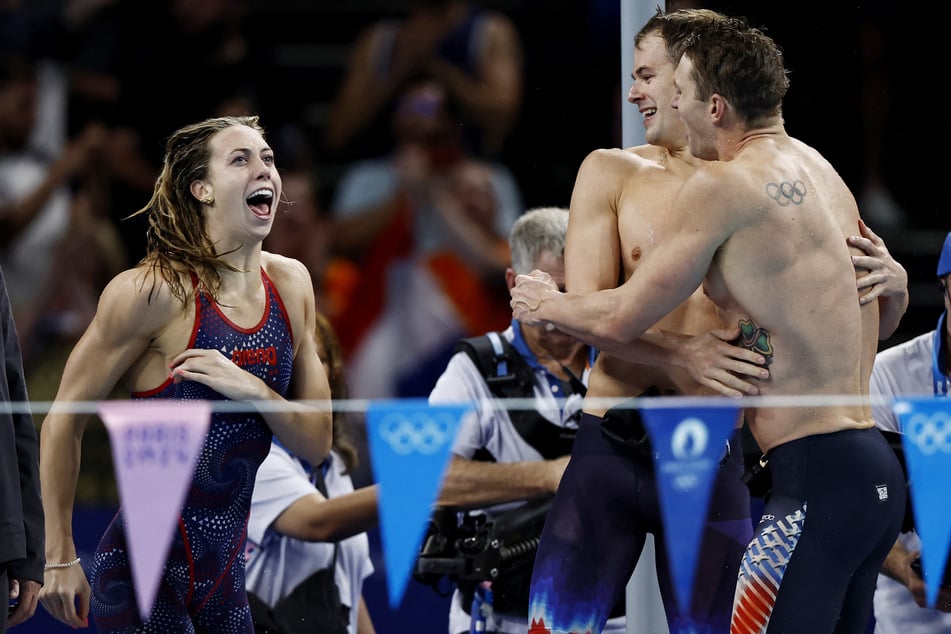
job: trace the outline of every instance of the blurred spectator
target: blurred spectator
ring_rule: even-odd
[[[457,339],[495,329],[504,329],[511,316],[503,273],[508,264],[507,232],[524,208],[517,183],[504,165],[476,160],[466,152],[447,93],[438,81],[424,77],[415,79],[400,96],[391,126],[398,146],[389,155],[356,163],[347,170],[337,188],[332,208],[335,217],[334,248],[360,265],[360,279],[334,324],[348,359],[350,388],[357,398],[427,395],[447,362]]]
[[[309,170],[298,169],[290,171],[282,171],[283,197],[274,221],[272,230],[264,242],[265,250],[299,259],[310,271],[316,291],[319,287],[320,275],[326,267],[330,252],[330,242],[332,234],[332,224],[319,207],[317,196],[318,183]],[[325,313],[324,306],[318,305],[318,310]],[[282,165],[281,157],[277,156],[278,165]]]
[[[110,276],[127,264],[122,246],[103,218],[101,151],[107,139],[105,129],[92,123],[71,139],[65,137],[65,75],[56,64],[45,61],[39,64],[15,55],[0,59],[0,262],[8,274],[11,303],[19,326],[26,367],[34,365],[39,340],[61,336],[71,338],[79,335],[91,319],[99,293]]]
[[[66,134],[67,78],[64,68],[49,57],[36,62],[14,53],[0,56],[0,262],[7,272],[11,303],[15,312],[30,395],[36,400],[53,400],[69,351],[92,318],[100,292],[111,277],[128,265],[127,255],[115,228],[109,220],[103,172],[108,168],[102,159],[107,137],[102,127],[91,123],[70,139]],[[102,425],[91,425],[76,500],[111,503],[116,497],[108,442]]]
[[[320,184],[314,171],[309,166],[293,168],[282,173],[283,197],[270,233],[264,242],[264,249],[300,260],[308,268],[313,281],[318,311],[335,321],[340,315],[351,294],[359,272],[355,264],[346,258],[335,256],[332,252],[334,225],[332,217],[321,205],[319,196]],[[278,165],[284,165],[283,154],[278,154]]]
[[[270,38],[250,38],[247,32],[248,0],[153,0],[149,2],[125,2],[118,0],[92,0],[71,4],[66,14],[70,45],[71,96],[70,115],[71,127],[77,128],[92,120],[105,123],[111,131],[109,160],[112,166],[110,189],[114,221],[134,262],[144,254],[144,220],[125,218],[149,197],[160,168],[166,139],[175,130],[191,122],[224,113],[242,112],[257,99],[258,83],[269,75],[258,63],[268,58],[256,48],[269,46]]]
[[[378,142],[386,136],[389,113],[395,100],[413,76],[425,71],[440,80],[458,104],[467,143],[477,156],[498,157],[518,115],[522,104],[523,78],[521,42],[513,23],[506,15],[480,7],[477,3],[460,0],[412,0],[408,15],[401,19],[382,19],[365,28],[353,48],[342,83],[332,105],[327,124],[325,142],[328,150],[359,159],[389,150]]]

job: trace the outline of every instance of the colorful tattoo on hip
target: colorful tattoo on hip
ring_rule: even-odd
[[[740,320],[738,324],[740,331],[740,337],[733,341],[733,344],[760,354],[766,359],[762,367],[768,368],[771,364],[773,360],[773,348],[770,341],[769,332],[766,330],[757,326],[752,320]]]

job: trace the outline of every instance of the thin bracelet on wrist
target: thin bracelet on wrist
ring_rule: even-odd
[[[81,558],[77,557],[76,559],[68,562],[51,564],[47,563],[44,566],[44,570],[59,569],[67,568],[72,566],[77,565],[81,562]]]

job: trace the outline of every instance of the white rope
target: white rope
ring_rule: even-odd
[[[650,409],[727,407],[750,408],[809,408],[833,406],[867,406],[892,403],[896,397],[848,395],[812,395],[785,395],[732,397],[662,396],[613,398],[586,397],[584,401],[586,409],[608,409],[613,407],[639,409]],[[11,402],[0,402],[0,413],[45,415],[55,408],[59,412],[73,414],[94,414],[98,412],[99,401],[74,401],[66,402],[40,401],[15,401]],[[334,411],[365,412],[375,403],[399,401],[425,401],[425,399],[395,399],[300,400],[287,402],[314,408],[322,412],[331,407]],[[285,411],[287,404],[270,401],[216,401],[209,402],[214,413]],[[511,398],[507,399],[492,399],[485,402],[463,402],[454,404],[492,404],[496,407],[501,403],[511,410],[536,409],[537,403],[533,398]],[[566,399],[558,399],[561,406]],[[136,402],[152,402],[150,399]]]

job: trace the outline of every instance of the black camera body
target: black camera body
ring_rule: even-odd
[[[492,582],[494,609],[500,612],[527,615],[528,595],[535,555],[543,527],[553,498],[548,496],[529,501],[513,509],[491,515],[483,513],[469,514],[450,507],[438,507],[432,515],[414,569],[413,578],[437,591],[443,578],[455,583],[463,593],[463,606],[468,608],[477,585],[484,581]]]

